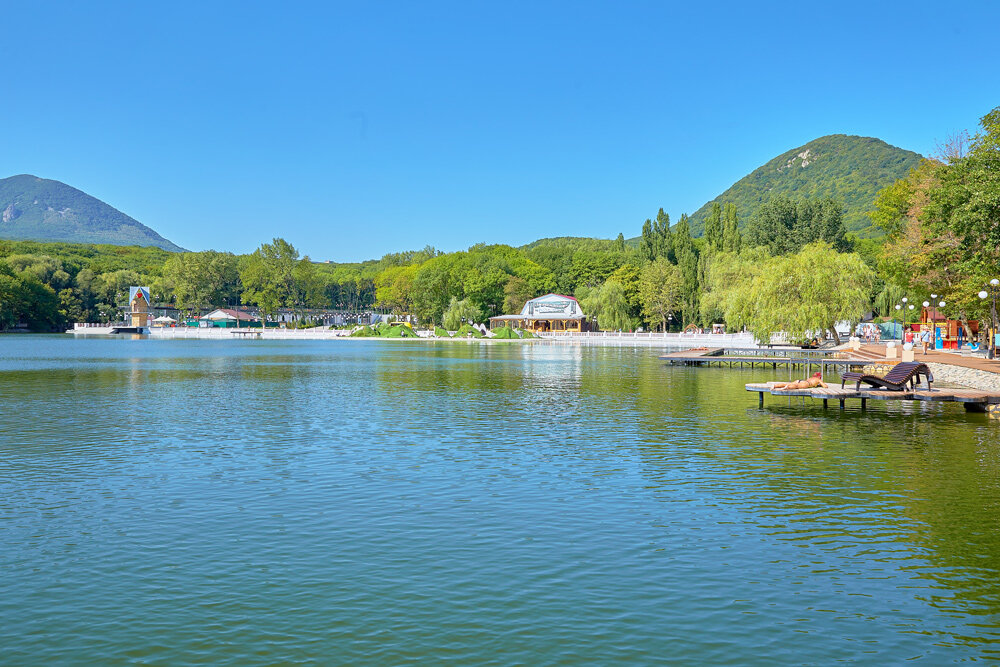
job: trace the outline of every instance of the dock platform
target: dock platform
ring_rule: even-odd
[[[814,367],[825,375],[827,370],[853,370],[870,364],[885,363],[897,363],[896,359],[887,360],[884,355],[878,355],[862,350],[808,350],[755,348],[723,350],[718,348],[703,348],[676,352],[660,356],[659,359],[672,365],[699,366],[721,366],[755,368],[769,366],[774,369],[781,367],[801,367],[811,371]]]
[[[871,387],[858,389],[831,385],[827,388],[820,387],[805,389],[786,390],[773,388],[778,382],[752,383],[745,385],[747,392],[757,392],[759,396],[759,406],[764,407],[764,395],[769,394],[773,396],[800,396],[823,400],[824,407],[828,407],[828,400],[838,400],[840,409],[844,411],[846,399],[860,399],[862,411],[867,408],[867,399],[882,400],[934,401],[961,403],[969,412],[987,412],[989,405],[1000,405],[1000,393],[970,389],[948,388],[920,389],[909,391],[897,391]]]

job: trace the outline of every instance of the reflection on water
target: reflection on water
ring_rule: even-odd
[[[157,341],[18,336],[0,338],[0,642],[7,662],[207,662],[218,664],[305,662],[613,662],[754,663],[948,661],[996,656],[1000,618],[999,424],[950,404],[872,405],[867,412],[823,410],[821,403],[776,399],[760,411],[742,384],[771,378],[767,371],[663,367],[652,350],[551,344],[495,345],[366,341]]]

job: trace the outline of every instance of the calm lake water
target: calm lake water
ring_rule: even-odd
[[[470,664],[751,664],[947,662],[1000,655],[1000,424],[952,405],[881,405],[840,413],[800,399],[771,399],[763,411],[743,383],[774,378],[774,371],[664,367],[655,350],[538,344],[482,345],[364,341],[162,341],[4,335],[0,347],[0,663],[396,664],[406,662]]]

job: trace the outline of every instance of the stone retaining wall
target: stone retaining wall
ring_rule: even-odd
[[[940,381],[986,391],[1000,391],[1000,374],[947,364],[935,363],[927,363],[928,366],[933,374],[935,381]]]

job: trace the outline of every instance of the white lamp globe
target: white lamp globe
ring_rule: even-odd
[[[912,310],[916,307],[912,304],[911,304],[907,307],[911,310]]]
[[[993,278],[990,282],[991,285],[995,286],[1000,285],[1000,279]]]
[[[978,292],[979,299],[983,299],[987,298],[988,294],[985,290]]]
[[[922,305],[926,308],[927,307],[930,305],[928,301],[924,301]]]
[[[908,302],[908,298],[903,296],[902,301],[904,304]]]
[[[943,300],[939,302],[939,306],[943,308],[944,307],[946,306],[946,302]]]
[[[897,304],[895,307],[896,310],[900,310],[902,307],[901,305]]]
[[[936,294],[931,294],[931,298],[934,299],[935,299],[939,296]]]

